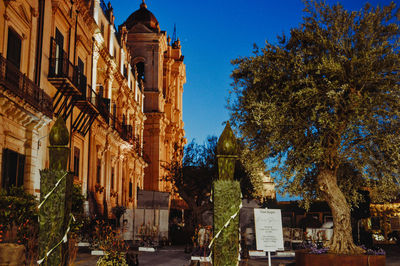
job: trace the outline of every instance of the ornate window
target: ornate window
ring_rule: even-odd
[[[145,78],[145,69],[144,62],[138,62],[137,64],[136,62],[137,78],[138,82],[139,80],[143,80],[144,82]]]

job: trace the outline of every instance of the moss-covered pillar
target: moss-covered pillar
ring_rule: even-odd
[[[228,121],[226,126],[218,141],[217,147],[218,169],[219,176],[218,180],[214,181],[214,233],[216,238],[213,249],[214,258],[213,256],[214,265],[221,266],[228,266],[237,265],[239,252],[239,217],[238,213],[241,202],[241,194],[240,185],[238,181],[233,180],[235,166],[235,162],[238,158],[237,151],[237,142]]]
[[[69,133],[64,120],[59,117],[51,129],[49,136],[50,145],[49,148],[49,169],[45,169],[40,172],[41,177],[40,184],[40,201],[41,203],[39,213],[39,260],[44,259],[41,265],[68,265],[67,249],[68,245],[63,240],[68,224],[70,218],[71,204],[71,195],[73,179],[72,175],[67,170],[70,151],[68,147],[69,139]]]

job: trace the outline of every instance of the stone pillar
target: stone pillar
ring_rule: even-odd
[[[29,191],[29,193],[34,194],[35,188],[35,180],[40,180],[37,175],[39,174],[38,159],[37,157],[38,147],[32,147],[38,143],[38,133],[28,127],[25,133],[26,141],[24,145],[25,147],[25,165],[24,182],[24,186],[25,190]]]
[[[96,91],[97,81],[97,65],[100,54],[99,53],[99,48],[97,45],[97,43],[94,44],[93,57],[92,74],[92,90],[95,91]],[[90,91],[90,97],[94,97],[93,94],[92,96]],[[97,2],[96,0],[95,2]]]
[[[113,68],[109,67],[107,70],[107,77],[105,81],[105,89],[107,90],[107,94],[103,96],[110,99],[110,109],[112,105],[112,86],[114,78],[113,73],[114,72]]]

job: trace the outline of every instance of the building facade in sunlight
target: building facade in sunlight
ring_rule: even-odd
[[[138,10],[131,14],[120,27],[120,32],[126,35],[128,49],[132,57],[131,64],[137,68],[139,80],[143,81],[145,98],[144,103],[144,110],[146,117],[144,128],[144,150],[149,160],[149,166],[145,168],[144,189],[158,191],[171,191],[171,184],[162,179],[165,175],[165,168],[172,160],[177,159],[177,149],[185,144],[182,116],[182,103],[183,85],[186,81],[186,71],[179,39],[171,41],[165,31],[161,31],[156,17],[147,9],[147,5],[143,2]]]
[[[185,144],[182,117],[182,96],[185,72],[179,41],[172,43],[160,29],[157,21],[144,4],[117,30],[111,5],[98,0],[18,1],[0,0],[0,157],[1,163],[0,184],[3,189],[13,185],[22,186],[28,191],[36,195],[40,194],[40,179],[39,170],[48,167],[48,134],[57,117],[63,117],[71,134],[70,144],[71,152],[69,165],[76,183],[81,185],[83,194],[87,196],[86,209],[91,215],[104,215],[110,217],[112,207],[123,204],[132,215],[137,201],[137,189],[166,191],[171,188],[163,180],[163,164],[174,159],[174,149]]]

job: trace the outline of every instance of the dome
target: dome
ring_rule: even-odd
[[[144,1],[141,4],[139,9],[130,15],[126,21],[121,26],[125,26],[128,31],[134,26],[137,24],[143,24],[154,32],[160,32],[160,29],[159,24],[156,18],[147,8],[147,6]]]

